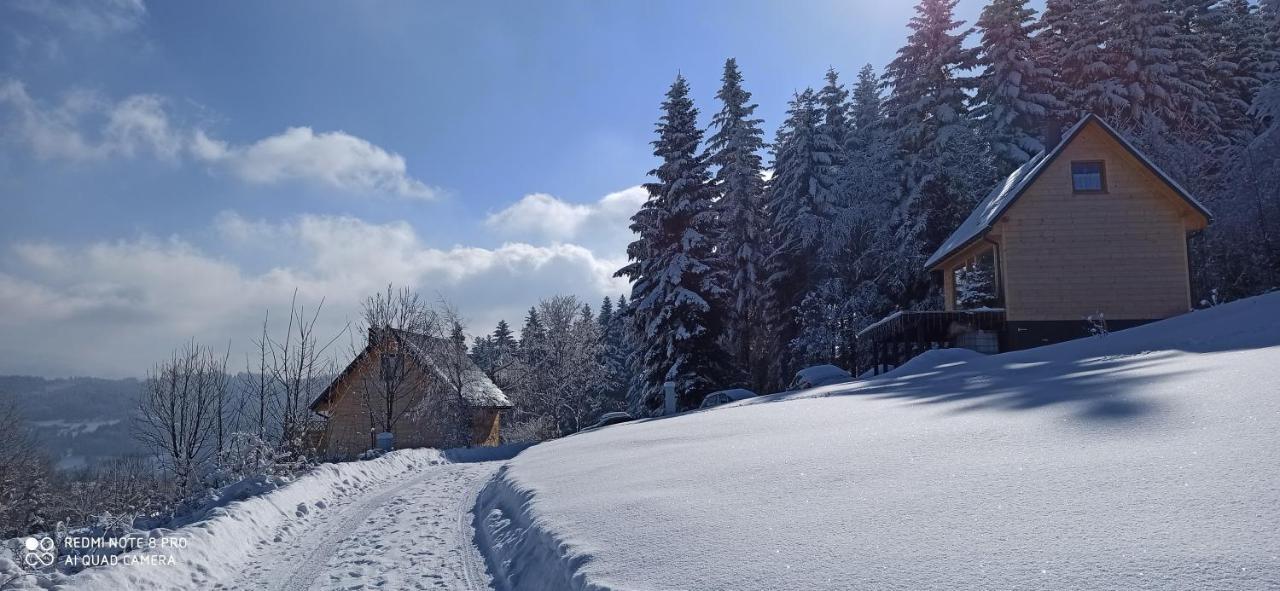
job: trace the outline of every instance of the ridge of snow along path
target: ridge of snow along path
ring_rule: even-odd
[[[371,588],[477,590],[490,588],[489,576],[473,540],[471,511],[479,491],[515,449],[445,451],[425,449],[399,450],[374,460],[323,465],[283,488],[218,509],[210,519],[170,532],[189,539],[188,548],[159,551],[174,557],[176,565],[121,565],[91,568],[60,581],[59,589],[210,589],[280,591]]]
[[[885,377],[761,398],[714,409],[613,426],[531,447],[506,465],[480,496],[475,528],[499,590],[563,590],[1070,589],[1280,590],[1280,292],[1195,312],[1135,329],[993,357],[938,350]]]

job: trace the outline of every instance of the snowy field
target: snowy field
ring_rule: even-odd
[[[281,489],[215,510],[211,518],[188,527],[150,532],[153,537],[186,540],[186,548],[151,551],[174,561],[94,567],[72,576],[25,577],[0,587],[23,589],[49,588],[98,590],[169,589],[303,590],[310,589],[438,589],[461,590],[492,588],[480,553],[474,545],[471,511],[479,490],[517,448],[441,451],[427,449],[398,451],[374,460],[323,465]],[[0,575],[14,566],[0,564]]]
[[[957,351],[934,352],[883,378],[769,397],[707,411],[611,427],[533,447],[509,463],[481,495],[476,524],[499,589],[809,590],[814,589],[1280,589],[1280,294],[1271,294],[1131,330],[1039,349],[988,357]]]

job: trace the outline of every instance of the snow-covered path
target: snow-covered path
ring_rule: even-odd
[[[490,588],[490,579],[475,545],[470,516],[477,492],[504,462],[490,462],[430,465],[401,481],[328,507],[322,515],[303,524],[295,523],[283,526],[275,540],[257,544],[254,556],[233,584],[215,586],[219,589],[300,591],[311,589],[431,589],[474,590]]]

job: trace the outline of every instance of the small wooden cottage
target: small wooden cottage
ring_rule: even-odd
[[[377,434],[385,430],[387,415],[392,417],[395,448],[427,447],[442,448],[497,445],[500,439],[501,413],[511,407],[511,403],[499,388],[449,340],[389,328],[370,331],[366,346],[311,404],[309,409],[325,418],[325,430],[318,445],[321,455],[334,458],[350,458],[375,447]]]
[[[861,370],[895,366],[927,348],[958,346],[989,352],[1021,349],[1081,337],[1104,326],[1109,330],[1122,329],[1187,312],[1192,307],[1187,243],[1190,236],[1206,227],[1212,217],[1208,210],[1105,121],[1090,114],[1066,132],[1058,145],[1034,157],[993,190],[925,263],[930,271],[940,273],[946,310],[897,313],[859,332]]]

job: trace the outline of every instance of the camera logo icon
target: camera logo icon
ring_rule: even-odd
[[[57,555],[57,550],[54,540],[49,537],[38,538],[28,537],[23,541],[23,564],[29,568],[34,569],[48,568],[53,565]]]

